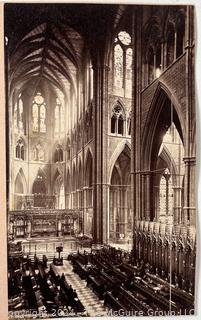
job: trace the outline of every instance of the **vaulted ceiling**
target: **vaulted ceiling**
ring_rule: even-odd
[[[31,83],[35,89],[42,81],[46,81],[57,91],[61,93],[66,97],[73,92],[76,94],[78,78],[82,73],[84,54],[88,51],[91,56],[95,55],[97,48],[103,51],[109,34],[114,34],[116,28],[126,8],[125,6],[112,5],[80,4],[5,4],[5,36],[8,40],[7,49],[7,54],[9,61],[9,76],[10,92],[14,92],[17,87],[18,92]]]

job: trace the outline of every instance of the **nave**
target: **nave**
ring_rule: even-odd
[[[196,208],[196,108],[194,74],[195,47],[196,41],[194,29],[194,7],[190,5],[164,5],[89,4],[5,4],[5,78],[7,129],[7,216],[9,311],[43,312],[56,317],[58,312],[84,316],[99,313],[112,315],[121,311],[132,311],[139,315],[148,315],[152,312],[187,314],[194,313],[194,299],[196,292],[197,213]]]
[[[105,245],[100,248],[83,249],[67,253],[65,251],[61,257],[59,252],[58,258],[48,259],[45,255],[40,259],[35,255],[33,260],[29,256],[13,259],[10,265],[9,282],[9,304],[10,316],[14,311],[18,314],[29,313],[30,319],[34,312],[40,315],[51,317],[66,316],[110,316],[119,315],[123,316],[130,315],[158,316],[165,315],[190,315],[194,314],[194,296],[171,283],[171,279],[162,279],[158,274],[154,274],[149,264],[139,263],[133,263],[132,253],[124,250]]]

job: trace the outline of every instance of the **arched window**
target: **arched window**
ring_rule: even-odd
[[[173,24],[168,24],[167,33],[167,61],[166,59],[167,63],[166,62],[167,66],[167,67],[174,61],[174,57],[175,43],[175,32]]]
[[[123,124],[124,122],[122,114],[120,114],[118,118],[118,134],[123,135],[123,126],[124,128]]]
[[[123,51],[120,45],[118,44],[116,44],[114,50],[114,81],[115,87],[120,88],[124,87],[123,86]]]
[[[40,110],[40,131],[42,132],[46,132],[46,126],[45,122],[46,116],[46,109],[44,105],[41,105]]]
[[[22,140],[23,139],[20,139],[17,141],[16,150],[15,149],[16,153],[15,155],[17,159],[25,160],[25,151],[24,144]]]
[[[63,149],[61,145],[57,145],[56,147],[55,154],[55,163],[58,162],[63,162]]]
[[[46,131],[46,104],[42,95],[38,92],[35,96],[33,101],[32,108],[32,128],[33,132],[38,132],[45,133]]]
[[[131,38],[129,34],[125,31],[122,31],[118,33],[118,34],[114,44],[113,72],[114,78],[114,88],[118,90],[118,89],[122,89],[123,91],[118,92],[121,93],[127,97],[131,98],[132,86],[132,62],[133,54],[131,46],[130,48],[131,42]]]
[[[113,108],[111,119],[111,133],[116,134],[123,135],[124,133],[124,111],[122,107],[118,104]]]
[[[132,48],[128,48],[126,51],[126,90],[130,92],[130,97],[132,93],[132,57],[133,55]]]
[[[20,94],[16,103],[14,107],[14,132],[18,134],[24,134],[24,113],[23,102],[21,98],[21,94]]]
[[[56,99],[55,114],[55,133],[56,135],[60,134],[64,134],[65,130],[65,115],[64,108],[60,102],[58,98]]]
[[[172,181],[170,172],[168,168],[166,168],[161,178],[160,183],[160,214],[164,216],[168,216],[172,211],[173,203],[173,196]]]

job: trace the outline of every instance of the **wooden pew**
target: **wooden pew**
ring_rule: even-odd
[[[104,293],[105,291],[105,287],[103,282],[99,279],[94,277],[95,276],[89,275],[87,279],[87,286],[91,287],[93,291],[97,294],[100,300],[104,299],[103,298]]]
[[[115,311],[120,311],[118,310],[123,309],[124,311],[124,306],[118,299],[113,296],[111,292],[107,291],[105,294],[104,299],[104,305],[108,306],[110,308]]]

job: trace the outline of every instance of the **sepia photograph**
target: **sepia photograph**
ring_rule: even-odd
[[[4,57],[6,137],[7,258],[7,298],[9,319],[31,319],[80,317],[145,316],[191,316],[196,314],[195,298],[197,289],[196,250],[197,195],[196,178],[196,105],[195,83],[196,9],[192,4],[130,4],[114,2],[110,3],[4,3]]]

